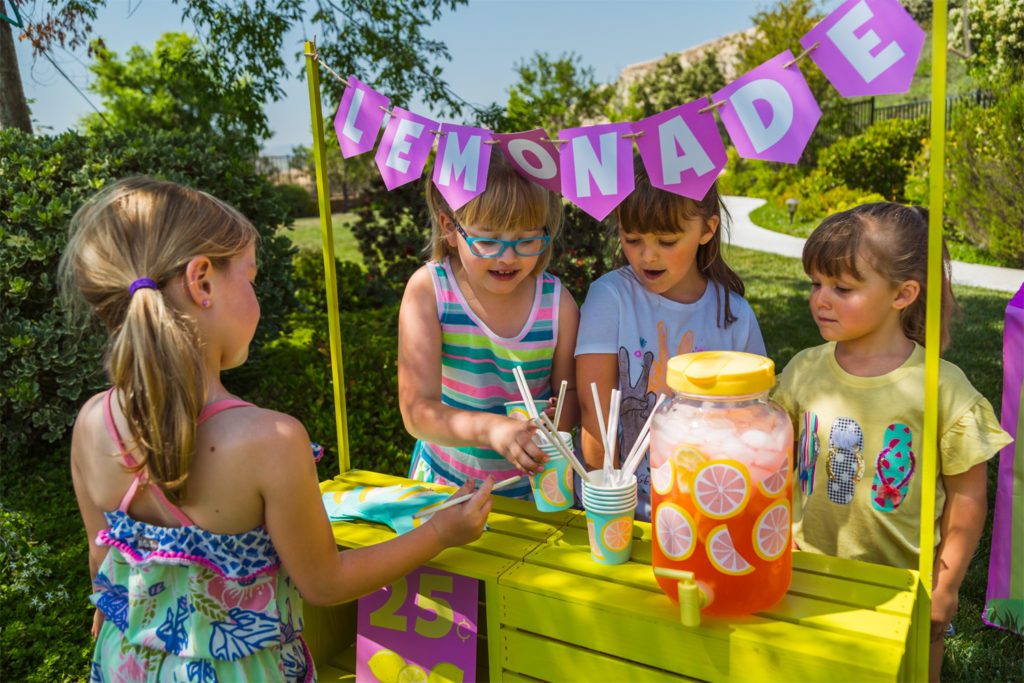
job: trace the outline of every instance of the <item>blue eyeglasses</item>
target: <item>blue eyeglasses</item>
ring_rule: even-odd
[[[530,257],[539,255],[545,251],[550,239],[545,226],[543,236],[509,241],[500,239],[480,237],[470,237],[456,220],[452,219],[456,229],[466,241],[471,253],[477,257],[488,258],[496,258],[503,254],[506,248],[511,247],[516,255],[523,257]]]

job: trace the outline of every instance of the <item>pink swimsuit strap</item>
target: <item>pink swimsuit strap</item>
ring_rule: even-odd
[[[136,467],[137,461],[127,452],[114,421],[111,408],[111,402],[113,387],[105,395],[103,404],[104,410],[104,419],[109,433],[116,443],[123,460],[128,467]],[[197,424],[202,422],[218,413],[231,408],[254,405],[237,399],[225,399],[205,406],[198,417]],[[131,485],[124,495],[118,508],[122,512],[127,513],[128,508],[139,489],[145,482],[145,471],[140,469],[136,471]],[[159,487],[155,485],[152,489],[157,497],[179,522],[184,526],[194,526],[192,520],[179,508],[170,502]]]

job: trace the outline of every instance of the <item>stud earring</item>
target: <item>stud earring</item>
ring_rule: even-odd
[[[202,302],[202,306],[207,309],[210,305],[210,301],[208,299],[204,299]]]

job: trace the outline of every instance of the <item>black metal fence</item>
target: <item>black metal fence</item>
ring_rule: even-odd
[[[851,135],[858,133],[878,121],[895,118],[904,119],[913,119],[930,116],[931,100],[923,100],[882,107],[876,107],[874,97],[847,105],[847,117],[844,133]],[[991,107],[995,101],[995,94],[977,90],[967,94],[947,97],[945,103],[946,110],[945,119],[947,130],[950,126],[953,112],[959,108],[970,105],[984,107]]]

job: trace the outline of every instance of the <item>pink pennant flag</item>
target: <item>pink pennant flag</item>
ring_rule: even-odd
[[[560,147],[561,189],[564,197],[598,220],[604,219],[635,187],[633,171],[632,139],[623,136],[631,132],[629,122],[623,122],[560,130],[559,139],[566,142]]]
[[[712,112],[700,113],[700,109],[707,106],[707,97],[700,100],[679,106],[631,124],[632,132],[641,133],[635,140],[652,185],[698,201],[702,200],[726,164],[728,157]]]
[[[555,144],[550,142],[548,134],[542,129],[534,129],[529,131],[492,135],[499,144],[499,148],[521,175],[556,193],[561,192],[561,184],[559,162],[559,151]]]
[[[714,94],[712,102],[725,102],[717,109],[740,157],[790,163],[798,161],[821,115],[821,111],[797,65],[784,66],[793,60],[793,54],[787,50],[750,71]]]
[[[843,97],[866,96],[907,92],[910,86],[925,38],[925,33],[898,0],[847,0],[801,38],[800,43],[806,50],[819,43],[809,55]]]
[[[390,102],[389,98],[376,92],[351,75],[334,119],[334,127],[344,159],[370,151],[375,144]]]
[[[407,111],[399,107],[394,107],[392,117],[388,123],[375,156],[375,160],[385,184],[389,191],[420,177],[433,144],[434,135],[431,131],[436,129],[437,125],[434,121]]]
[[[491,146],[483,143],[492,139],[491,130],[447,124],[442,124],[432,176],[434,183],[453,211],[457,210],[469,201],[483,192],[486,186]]]

